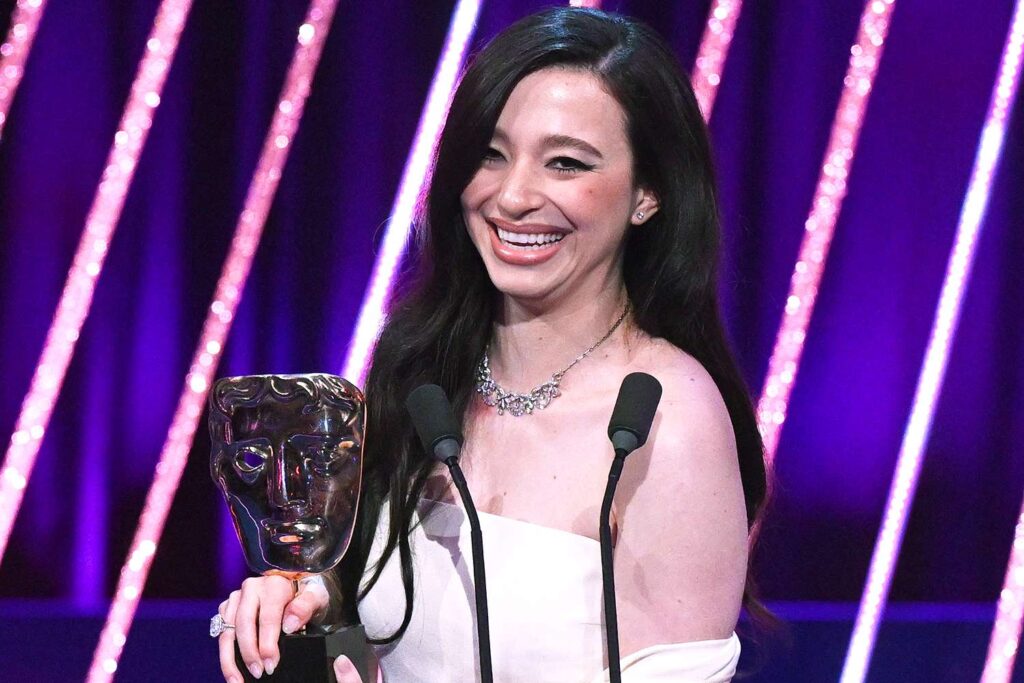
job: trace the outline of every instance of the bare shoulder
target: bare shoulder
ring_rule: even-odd
[[[663,394],[647,444],[636,453],[631,467],[632,475],[623,478],[626,485],[632,487],[634,496],[647,492],[649,496],[659,497],[668,487],[680,493],[684,488],[691,495],[714,495],[724,489],[731,490],[740,485],[739,468],[732,423],[722,395],[708,371],[693,357],[664,340],[652,340],[648,347],[636,359],[635,367],[657,378],[663,387]]]
[[[620,595],[628,622],[622,638],[633,650],[660,643],[725,637],[735,628],[745,581],[747,556],[745,508],[732,424],[722,396],[708,372],[697,360],[667,342],[655,340],[634,357],[634,369],[652,374],[661,382],[664,392],[648,442],[627,459],[616,499],[616,508],[621,525],[615,563],[627,579]]]
[[[713,431],[720,436],[732,435],[731,423],[725,403],[717,386],[708,371],[693,357],[665,340],[651,339],[635,357],[634,364],[638,370],[652,374],[662,385],[663,393],[655,425],[659,440],[666,443],[675,440]]]

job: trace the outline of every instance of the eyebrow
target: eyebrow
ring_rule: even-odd
[[[600,151],[590,144],[583,140],[569,135],[561,134],[553,134],[545,137],[542,142],[545,148],[557,148],[566,147],[575,149],[594,156],[599,159],[604,159]],[[506,143],[508,142],[508,136],[500,129],[495,129],[494,134],[494,138]]]

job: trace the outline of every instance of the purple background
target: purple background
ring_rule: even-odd
[[[0,597],[59,598],[83,609],[103,609],[115,586],[286,70],[306,1],[227,3],[199,1],[188,21],[102,277],[0,570]],[[1012,7],[1010,0],[968,2],[898,1],[778,453],[777,497],[766,523],[756,566],[764,597],[777,601],[855,601],[859,598],[924,351]],[[339,370],[445,32],[453,2],[341,2],[218,375]],[[1024,263],[1024,119],[1017,99],[891,596],[897,602],[993,602],[999,592],[1024,487],[1024,295],[1018,274]],[[0,438],[6,444],[33,372],[156,9],[157,0],[50,1],[0,146]],[[761,0],[744,6],[711,123],[720,181],[727,250],[721,288],[731,334],[749,384],[760,390],[862,7],[861,1]],[[145,597],[220,599],[246,574],[236,539],[208,475],[205,415],[147,584]],[[605,4],[648,21],[670,39],[687,70],[693,62],[710,2],[620,1]],[[485,2],[476,43],[550,2]],[[0,31],[6,33],[12,1],[0,3]]]

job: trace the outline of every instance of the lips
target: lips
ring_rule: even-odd
[[[292,545],[304,543],[315,539],[322,533],[324,526],[320,521],[314,520],[289,522],[283,521],[264,520],[262,524],[270,535],[273,543],[280,545]]]
[[[542,225],[517,225],[508,223],[499,219],[488,219],[492,249],[499,260],[514,265],[537,265],[550,259],[561,249],[562,243],[569,233],[563,229]]]

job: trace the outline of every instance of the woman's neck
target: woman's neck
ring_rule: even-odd
[[[497,381],[508,390],[526,392],[549,379],[553,373],[561,371],[582,353],[604,337],[623,314],[627,299],[624,289],[606,290],[596,297],[588,297],[554,306],[536,306],[503,296],[501,314],[495,328],[489,352],[490,365]],[[621,327],[601,347],[610,347],[621,332]]]

